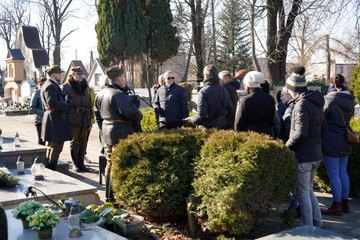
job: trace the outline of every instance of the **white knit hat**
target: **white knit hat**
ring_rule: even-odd
[[[247,73],[244,78],[244,84],[251,88],[258,88],[262,87],[259,85],[265,82],[265,77],[263,73],[256,71],[251,71]]]

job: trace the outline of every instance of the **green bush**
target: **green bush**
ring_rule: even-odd
[[[194,88],[193,84],[186,82],[182,82],[178,84],[186,89],[186,93],[188,100],[188,102],[191,102],[192,98],[192,91]]]
[[[351,79],[349,88],[353,95],[354,95],[356,104],[357,103],[360,103],[360,63],[355,69]],[[360,53],[359,56],[360,58]]]
[[[141,108],[140,110],[143,115],[143,117],[141,121],[141,127],[143,132],[150,132],[158,129],[157,122],[156,124],[156,119],[154,111],[151,107],[147,107],[145,108]]]
[[[193,131],[193,129],[179,129],[170,131],[163,131],[155,133],[145,133],[132,135],[118,144],[112,155],[113,166],[112,171],[112,181],[116,199],[119,204],[129,209],[151,218],[162,220],[184,214],[186,213],[186,199],[189,195],[192,189],[191,184],[193,180],[193,159],[199,155],[201,147],[207,135],[207,131]]]
[[[352,146],[352,152],[349,156],[348,164],[347,168],[350,182],[350,195],[360,195],[360,174],[359,176],[360,168],[360,143]],[[315,185],[322,190],[326,192],[330,192],[331,190],[328,177],[324,163],[322,161],[318,169]],[[351,128],[360,136],[360,118],[353,118],[350,122]]]
[[[296,175],[296,162],[294,154],[284,146],[282,142],[271,139],[267,136],[254,133],[248,133],[229,131],[220,131],[212,134],[206,141],[201,151],[201,156],[195,163],[195,179],[193,184],[195,191],[195,196],[200,203],[197,208],[197,214],[202,225],[213,232],[228,232],[234,234],[247,233],[255,224],[260,223],[271,213],[271,208],[279,206],[289,200],[289,193],[295,187]]]

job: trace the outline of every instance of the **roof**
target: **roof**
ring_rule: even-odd
[[[26,46],[31,49],[43,49],[42,45],[41,44],[38,31],[36,27],[30,26],[21,26],[23,35],[23,39]]]
[[[34,64],[36,68],[41,68],[43,66],[49,66],[49,58],[47,53],[45,49],[33,49],[32,51]]]
[[[94,64],[91,69],[88,77],[88,81],[89,83],[91,82],[93,77],[94,77],[94,73],[98,70],[96,69],[100,69],[103,75],[105,75],[105,73],[106,67],[100,62],[98,58],[97,58],[94,63]]]
[[[33,80],[25,80],[21,82],[21,85],[26,84],[27,84],[31,87],[36,87],[37,86]]]
[[[88,71],[86,69],[81,60],[72,60],[70,63],[65,75],[64,81],[62,82],[65,82],[68,78],[68,77],[70,74],[71,69],[74,67],[80,67],[83,73],[85,79],[87,80],[89,75]]]
[[[9,50],[7,55],[7,59],[19,60],[23,60],[25,59],[20,49],[16,48],[17,49],[11,49]]]

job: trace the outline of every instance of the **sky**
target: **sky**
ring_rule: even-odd
[[[67,33],[66,32],[76,28],[78,29],[66,38],[63,43],[61,51],[62,53],[62,63],[61,61],[62,68],[66,69],[72,60],[82,60],[85,66],[89,63],[90,57],[90,51],[93,51],[94,58],[98,58],[97,49],[97,41],[95,29],[95,25],[97,21],[97,14],[95,8],[91,7],[79,0],[75,0],[73,7],[77,9],[76,12],[76,18],[69,18],[64,24],[63,29],[63,33]],[[6,45],[4,40],[0,39],[0,66],[3,70],[6,66],[5,61],[7,53]],[[36,26],[36,19],[32,17],[30,25]],[[52,58],[52,53],[50,52],[49,57]]]
[[[63,68],[67,68],[71,60],[82,60],[85,66],[89,63],[90,57],[90,52],[93,51],[94,58],[98,58],[97,49],[97,42],[95,29],[95,25],[97,21],[97,13],[94,6],[95,0],[73,0],[73,7],[76,8],[76,18],[71,18],[65,22],[63,29],[63,34],[70,30],[76,28],[78,29],[69,36],[62,44],[62,61],[61,63]],[[326,21],[322,27],[324,34],[330,32],[331,36],[338,36],[342,38],[347,38],[350,31],[353,31],[354,22],[355,20],[351,14],[344,14],[336,18],[333,16]],[[5,60],[7,53],[5,42],[0,39],[0,66],[3,70],[6,67]],[[320,55],[314,56],[314,61],[318,62],[320,61],[324,61],[324,54],[320,52]],[[35,26],[36,19],[32,19],[32,25]],[[335,28],[333,22],[337,23]],[[92,5],[88,5],[90,1]],[[50,58],[52,57],[50,52]]]

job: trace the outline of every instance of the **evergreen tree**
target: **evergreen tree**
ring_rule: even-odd
[[[170,4],[168,0],[152,0],[146,1],[145,10],[145,14],[148,19],[149,29],[146,42],[147,44],[147,50],[152,60],[156,60],[158,63],[162,63],[171,57],[177,54],[180,43],[179,39],[176,35],[177,29],[172,25],[173,19],[170,7]]]
[[[224,0],[223,7],[219,15],[219,37],[217,46],[218,50],[218,63],[219,69],[227,69],[234,74],[237,68],[240,64],[242,65],[251,66],[252,62],[250,53],[251,47],[250,35],[249,30],[249,22],[244,19],[244,9],[241,5],[237,0]]]
[[[106,66],[116,64],[132,57],[141,52],[145,49],[145,38],[147,31],[147,27],[146,22],[140,7],[139,0],[100,0],[97,6],[97,10],[99,19],[95,27],[98,40],[98,44],[99,60]]]
[[[360,63],[355,69],[353,74],[352,77],[349,88],[350,90],[353,94],[355,98],[355,102],[358,103],[360,103]],[[360,53],[359,56],[360,58]]]

